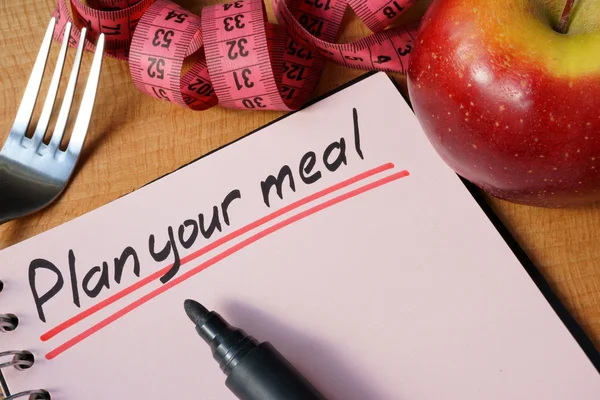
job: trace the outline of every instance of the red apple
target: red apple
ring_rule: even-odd
[[[436,0],[425,13],[410,62],[408,76],[409,95],[416,114],[427,136],[444,161],[460,175],[495,196],[519,203],[550,207],[573,206],[600,200],[600,0],[578,0],[571,10],[573,0]],[[565,24],[561,27],[559,22],[565,10]]]

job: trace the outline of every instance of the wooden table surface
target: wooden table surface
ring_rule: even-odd
[[[142,95],[133,85],[126,62],[106,57],[104,64],[88,141],[83,153],[80,166],[69,188],[57,202],[37,214],[0,226],[0,250],[79,216],[111,201],[178,167],[263,125],[282,114],[277,112],[239,111],[215,107],[205,112],[196,112]],[[488,201],[598,348],[600,348],[600,205],[576,209],[542,209],[518,205],[487,197]],[[4,141],[9,131],[55,2],[51,0],[12,0],[0,2],[0,144]],[[314,96],[326,92],[363,73],[329,63]],[[339,42],[347,42],[366,35],[368,30],[353,16],[348,13]],[[216,1],[174,0],[198,14],[202,4],[210,4]],[[83,73],[87,76],[92,55],[88,52],[84,57]],[[74,53],[72,49],[66,67],[69,72]],[[57,46],[53,46],[51,66],[57,54]]]

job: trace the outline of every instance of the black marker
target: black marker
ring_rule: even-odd
[[[195,325],[198,333],[211,348],[215,359],[227,377],[225,383],[228,388],[240,399],[245,400],[327,400],[268,342],[260,343],[253,337],[248,335],[242,330],[231,326],[217,313],[208,311],[205,307],[193,300],[185,300],[184,305],[185,311]]]

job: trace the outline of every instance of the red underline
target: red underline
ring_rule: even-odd
[[[324,202],[292,216],[269,227],[245,239],[183,274],[175,278],[158,288],[136,300],[132,303],[59,346],[45,355],[46,359],[51,360],[72,347],[120,318],[173,287],[183,282],[216,263],[263,238],[291,224],[327,208],[346,200],[371,190],[409,175],[408,171],[401,171],[363,186]]]
[[[218,239],[204,247],[188,255],[180,260],[181,266],[194,259],[199,257],[212,250],[256,228],[304,205],[360,181],[382,172],[394,168],[394,163],[387,163],[380,166],[360,174],[294,202],[266,216],[224,236]],[[158,279],[171,269],[172,264],[155,272],[85,310],[53,328],[40,336],[41,341],[47,341],[60,333],[135,291]]]

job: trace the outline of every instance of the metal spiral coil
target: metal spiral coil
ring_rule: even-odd
[[[11,400],[21,398],[25,398],[28,400],[51,400],[50,394],[44,390],[29,390],[12,395],[4,398],[4,400]]]
[[[16,329],[18,325],[18,318],[13,314],[0,314],[0,331],[5,332],[10,332]]]
[[[27,351],[16,351],[12,350],[8,351],[0,352],[0,358],[8,356],[13,356],[12,360],[0,363],[0,368],[5,368],[11,366],[13,366],[19,370],[29,369],[34,363],[34,359],[33,354]]]
[[[5,396],[4,400],[22,399],[33,400],[51,400],[50,392],[42,389],[22,391],[11,395],[9,392],[1,370],[8,367],[13,367],[19,370],[25,370],[32,367],[35,361],[33,354],[25,350],[9,350],[0,352],[0,358],[11,356],[13,357],[8,361],[0,362],[0,383]],[[8,333],[17,329],[19,321],[16,315],[12,314],[0,314],[0,331]],[[0,293],[4,287],[4,283],[0,280]]]

